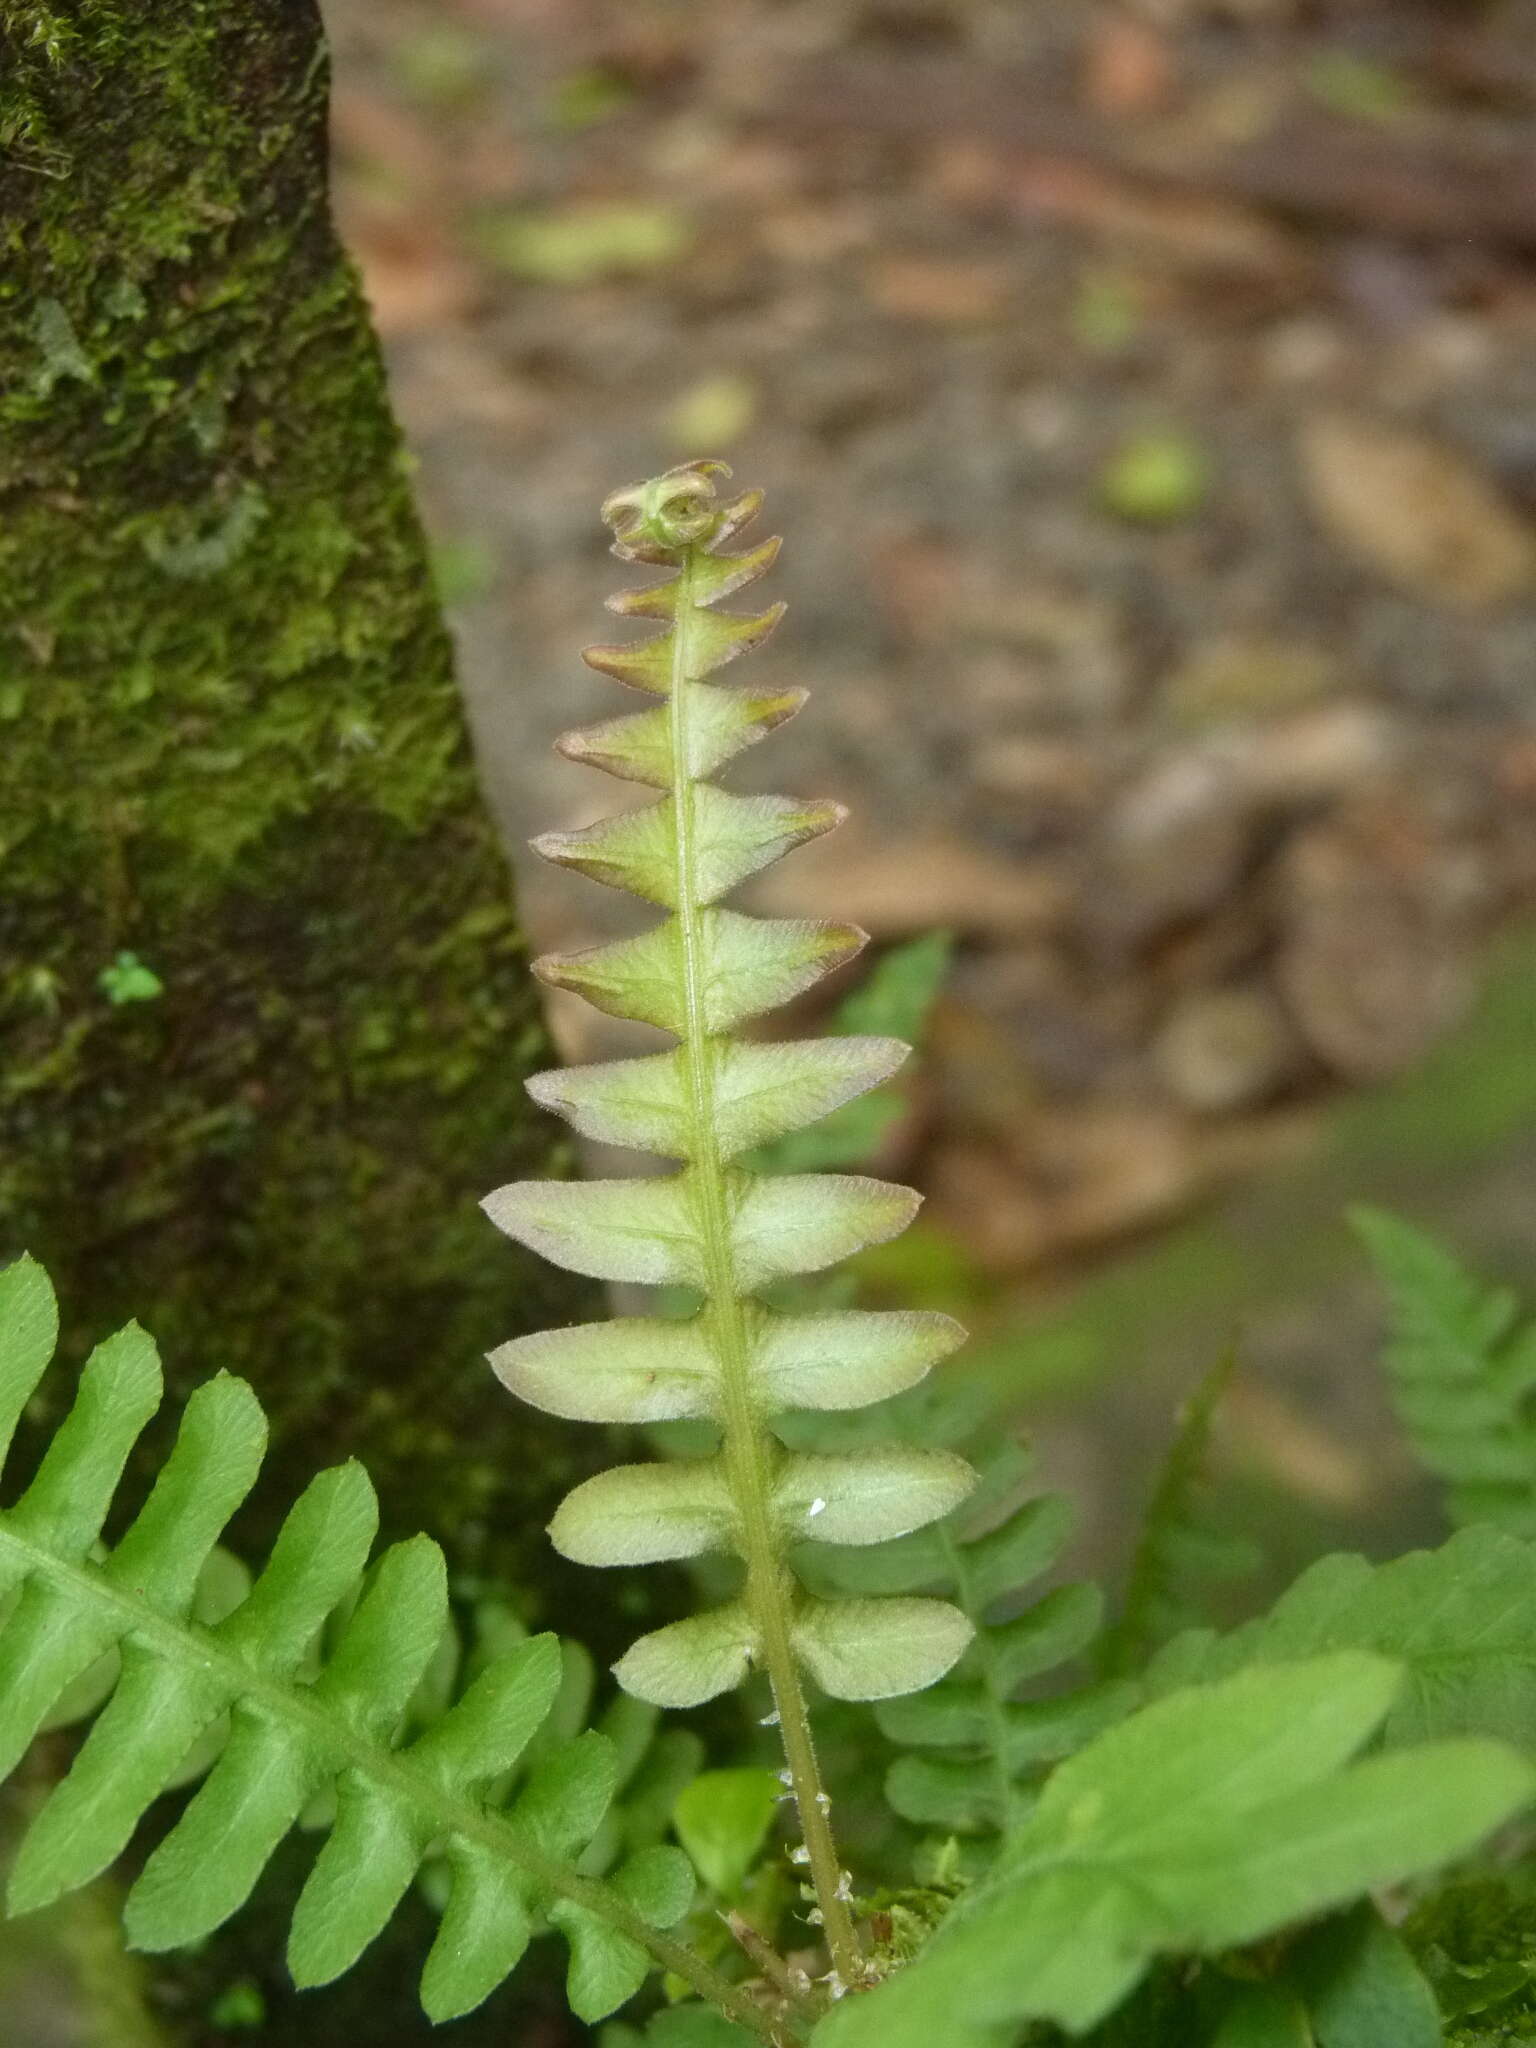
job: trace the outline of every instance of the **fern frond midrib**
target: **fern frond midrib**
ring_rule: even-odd
[[[741,1529],[748,1608],[758,1632],[762,1662],[770,1680],[799,1820],[834,1968],[846,1984],[858,1979],[860,1955],[828,1814],[790,1634],[788,1574],[769,1493],[780,1451],[752,1399],[750,1338],[737,1277],[728,1206],[727,1165],[719,1143],[714,1071],[703,981],[694,834],[695,779],[691,771],[688,723],[696,682],[689,657],[695,617],[695,548],[689,547],[680,566],[672,645],[668,707],[675,842],[676,903],[684,995],[684,1034],[692,1115],[691,1168],[701,1221],[707,1315],[720,1361],[724,1462]]]
[[[750,1397],[750,1354],[741,1301],[736,1291],[724,1167],[716,1135],[714,1073],[705,1008],[694,853],[694,780],[689,769],[688,714],[692,680],[688,631],[695,613],[692,550],[679,573],[679,592],[674,617],[669,714],[673,781],[671,795],[676,825],[676,907],[684,988],[684,1034],[693,1128],[690,1133],[692,1176],[701,1219],[708,1314],[716,1340],[721,1367],[726,1461],[742,1522],[750,1580],[758,1575],[775,1550],[762,1471],[767,1446]]]
[[[83,1608],[124,1620],[113,1640],[138,1639],[173,1664],[197,1666],[224,1679],[236,1701],[253,1704],[304,1732],[336,1757],[336,1771],[352,1768],[404,1799],[433,1824],[433,1833],[467,1838],[523,1870],[535,1882],[602,1917],[659,1961],[699,1987],[700,1959],[684,1945],[649,1925],[614,1890],[537,1847],[510,1821],[449,1793],[398,1753],[379,1745],[307,1695],[309,1688],[272,1679],[223,1646],[212,1633],[195,1624],[177,1622],[109,1579],[99,1567],[72,1564],[16,1532],[0,1513],[0,1555],[9,1550],[23,1561],[25,1578],[47,1580]]]

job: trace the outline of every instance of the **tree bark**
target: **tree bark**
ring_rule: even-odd
[[[254,1557],[311,1471],[355,1452],[374,1472],[389,1534],[425,1526],[445,1542],[458,1585],[515,1586],[532,1619],[558,1617],[570,1598],[541,1534],[547,1508],[595,1453],[586,1438],[513,1407],[482,1362],[489,1344],[591,1307],[579,1286],[517,1252],[479,1217],[477,1197],[506,1178],[562,1170],[565,1152],[520,1085],[547,1054],[501,854],[479,800],[441,619],[364,304],[326,213],[326,59],[313,0],[0,0],[0,1258],[28,1245],[55,1275],[72,1355],[134,1313],[160,1338],[173,1400],[219,1367],[248,1375],[273,1418],[274,1453],[232,1541]],[[341,2025],[373,2047],[428,2038],[413,1995],[420,1929],[343,1989],[295,2003],[281,1964],[286,1881],[191,1966],[155,1967],[154,2002],[176,2040],[290,2043]],[[448,2038],[519,2039],[503,2000]]]

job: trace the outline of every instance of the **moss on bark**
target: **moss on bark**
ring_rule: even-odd
[[[427,1526],[443,1539],[462,1579],[516,1580],[553,1614],[567,1596],[542,1540],[543,1512],[593,1453],[581,1439],[507,1402],[481,1359],[489,1342],[581,1310],[576,1284],[522,1256],[483,1224],[475,1200],[504,1178],[560,1169],[559,1141],[524,1098],[522,1076],[547,1055],[501,856],[478,798],[446,642],[366,311],[325,209],[325,53],[311,0],[0,0],[0,1257],[29,1244],[56,1276],[75,1349],[136,1312],[160,1337],[174,1394],[221,1366],[248,1374],[274,1418],[276,1453],[236,1538],[254,1551],[309,1470],[353,1450],[374,1470],[390,1530]],[[295,2012],[282,1988],[281,1940],[259,1911],[239,1940],[265,1960],[245,2024],[215,2025],[224,1965],[218,1944],[171,1988],[179,2038],[290,2041],[328,2026],[323,1998]],[[407,1976],[387,1962],[343,2008],[372,2044],[425,2038]]]

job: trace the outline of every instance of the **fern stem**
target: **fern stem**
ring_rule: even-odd
[[[746,1576],[745,1600],[758,1634],[761,1660],[772,1689],[798,1817],[832,1965],[845,1987],[861,1981],[863,1966],[812,1738],[808,1710],[790,1640],[788,1576],[770,1506],[770,1480],[779,1449],[756,1409],[751,1394],[749,1340],[732,1255],[726,1168],[717,1138],[713,1063],[704,1002],[689,725],[692,691],[697,685],[691,660],[697,544],[683,554],[673,642],[669,709],[677,883],[676,904],[685,987],[684,1046],[690,1080],[693,1132],[692,1179],[701,1219],[707,1296],[705,1309],[722,1373],[723,1456],[741,1527]]]
[[[740,1911],[733,1910],[720,1916],[733,1938],[757,1967],[765,1979],[774,1985],[793,2008],[805,2009],[811,1990],[810,1981],[803,1971],[787,1962]]]
[[[0,1523],[0,1556],[7,1548],[20,1554],[27,1576],[64,1587],[77,1607],[104,1609],[113,1616],[113,1640],[132,1639],[181,1667],[198,1666],[227,1680],[231,1693],[280,1721],[300,1726],[316,1745],[329,1751],[342,1763],[398,1795],[433,1822],[435,1832],[477,1842],[545,1886],[603,1918],[725,2014],[775,2048],[783,2048],[785,2030],[687,1944],[650,1925],[613,1888],[540,1849],[505,1817],[447,1790],[402,1755],[375,1744],[298,1687],[267,1678],[242,1657],[223,1647],[211,1631],[170,1619],[92,1567],[67,1563]]]

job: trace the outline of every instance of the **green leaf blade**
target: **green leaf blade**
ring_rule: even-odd
[[[776,1279],[823,1270],[855,1252],[897,1236],[913,1220],[922,1199],[910,1189],[862,1176],[816,1174],[742,1178],[733,1218],[732,1253],[737,1287],[748,1294]]]
[[[736,1509],[720,1459],[614,1467],[590,1477],[565,1497],[549,1526],[554,1548],[575,1562],[597,1566],[631,1565],[687,1558],[732,1546],[736,1528]]]
[[[895,1597],[888,1599],[805,1600],[791,1624],[795,1653],[825,1693],[846,1700],[877,1700],[920,1689],[943,1677],[958,1661],[973,1633],[970,1621],[949,1603],[932,1599]]]
[[[1459,1857],[1531,1800],[1536,1778],[1530,1765],[1503,1744],[1465,1740],[1354,1759],[1387,1716],[1398,1675],[1383,1659],[1344,1652],[1291,1665],[1273,1665],[1170,1695],[1097,1739],[1054,1773],[990,1874],[961,1897],[919,1958],[873,1993],[841,2005],[815,2031],[816,2048],[923,2048],[934,2039],[983,2046],[1034,2018],[1082,2033],[1113,2011],[1159,1954],[1217,1954]]]
[[[831,1313],[791,1315],[765,1313],[758,1330],[754,1354],[754,1388],[769,1412],[795,1408],[825,1411],[851,1409],[881,1401],[917,1385],[935,1364],[958,1348],[967,1334],[953,1318],[933,1312],[852,1310]]]
[[[775,1773],[750,1767],[705,1771],[680,1793],[673,1807],[673,1819],[679,1839],[704,1883],[723,1898],[734,1899],[761,1849],[775,1817],[782,1788]]]
[[[69,1770],[27,1830],[13,1866],[7,1894],[11,1912],[34,1911],[97,1877],[123,1850],[146,1807],[168,1786],[187,1752],[230,1702],[234,1687],[214,1674],[170,1668],[141,1648],[128,1647],[116,1691],[95,1722]]]
[[[31,1256],[22,1256],[0,1270],[0,1468],[5,1464],[15,1427],[42,1381],[56,1346],[58,1333],[58,1311],[55,1293],[44,1269]]]
[[[35,1478],[5,1519],[16,1529],[70,1562],[81,1561],[97,1540],[131,1448],[161,1402],[162,1384],[158,1358],[152,1339],[136,1324],[131,1324],[95,1348],[83,1369],[72,1406],[50,1443]]]
[[[106,1563],[108,1577],[131,1586],[163,1613],[180,1616],[189,1611],[200,1574],[224,1527],[253,1487],[267,1446],[266,1420],[251,1388],[239,1379],[221,1374],[195,1391],[187,1404],[172,1454],[158,1475],[148,1501]]]
[[[1153,1662],[1146,1679],[1153,1696],[1187,1683],[1215,1679],[1251,1664],[1302,1658],[1344,1648],[1366,1649],[1399,1661],[1407,1674],[1385,1731],[1392,1743],[1466,1733],[1493,1735],[1530,1748],[1536,1724],[1536,1549],[1491,1527],[1461,1531],[1437,1550],[1411,1553],[1378,1567],[1350,1555],[1324,1559],[1304,1573],[1265,1616],[1222,1637],[1196,1631],[1176,1639]]]
[[[1360,1207],[1350,1217],[1371,1256],[1389,1303],[1390,1323],[1386,1357],[1397,1413],[1422,1463],[1447,1483],[1451,1518],[1464,1527],[1487,1521],[1525,1540],[1536,1540],[1536,1322],[1519,1326],[1519,1306],[1507,1290],[1485,1286],[1437,1242],[1384,1211]]]
[[[629,1694],[662,1708],[684,1708],[700,1705],[742,1683],[758,1648],[757,1630],[743,1604],[732,1603],[668,1625],[637,1640],[614,1667],[617,1679]]]
[[[1160,1861],[1158,1883],[1165,1897],[1173,1895],[1207,1947],[1235,1946],[1467,1854],[1536,1795],[1536,1771],[1502,1743],[1467,1738],[1409,1747],[1369,1759],[1335,1776],[1260,1805],[1205,1837],[1199,1858]]]
[[[522,1960],[532,1935],[532,1922],[525,1900],[526,1882],[521,1875],[480,1848],[455,1842],[451,1854],[453,1876],[446,1910],[423,1971],[420,1993],[423,2010],[433,2023],[442,2024],[476,2010]]]
[[[1365,1904],[1326,1922],[1304,1937],[1286,1964],[1286,1976],[1302,1996],[1319,2048],[1443,2048],[1443,2031],[1434,1992],[1418,1968],[1405,1942],[1372,1904]]]
[[[605,1324],[592,1324],[542,1331],[501,1345],[489,1355],[493,1369],[509,1391],[543,1411],[569,1419],[617,1423],[638,1423],[706,1417],[714,1412],[718,1396],[719,1367],[705,1325],[698,1317],[684,1323],[626,1316]]]
[[[901,1537],[952,1512],[974,1489],[976,1475],[967,1462],[952,1453],[894,1445],[862,1452],[839,1455],[804,1454],[787,1458],[774,1485],[773,1504],[787,1538],[809,1537],[832,1545],[869,1545]]]
[[[663,1775],[645,1806],[600,1833],[619,1779],[640,1774],[655,1714],[625,1701],[605,1716],[620,1747],[594,1731],[571,1740],[590,1699],[591,1659],[548,1638],[524,1639],[486,1661],[476,1645],[468,1690],[450,1706],[453,1662],[426,1696],[423,1676],[441,1666],[447,1608],[443,1555],[422,1537],[394,1546],[364,1575],[379,1516],[371,1485],[356,1464],[319,1475],[291,1510],[258,1578],[212,1545],[257,1472],[266,1426],[249,1388],[221,1377],[195,1395],[149,1500],[111,1556],[96,1558],[89,1547],[127,1448],[159,1397],[158,1361],[145,1334],[132,1327],[94,1352],[76,1402],[20,1506],[0,1512],[0,1553],[21,1591],[0,1609],[0,1717],[11,1716],[12,1752],[62,1683],[78,1717],[94,1718],[67,1774],[44,1798],[12,1862],[9,1908],[32,1911],[89,1882],[111,1862],[162,1789],[207,1775],[145,1862],[125,1908],[130,1941],[151,1951],[200,1941],[240,1907],[283,1838],[307,1816],[328,1832],[295,1914],[289,1953],[299,1983],[327,1982],[348,1968],[388,1922],[432,1845],[443,1844],[450,1864],[444,1923],[423,1978],[425,2004],[439,2018],[470,2010],[515,1964],[532,1931],[532,1906],[576,1905],[594,1921],[587,1947],[624,1958],[624,1989],[653,1967],[649,1930],[686,1911],[693,1881],[685,1856],[656,1842],[679,1784]],[[30,1379],[52,1338],[52,1300],[39,1274],[24,1267],[0,1291],[0,1356],[16,1385]],[[612,1862],[628,1838],[634,1849],[610,1886],[587,1874]],[[426,1712],[437,1718],[402,1748],[404,1724]],[[688,1771],[696,1767],[697,1739],[682,1735]]]
[[[257,1718],[244,1709],[237,1712],[229,1744],[179,1820],[150,1856],[124,1907],[124,1923],[131,1946],[153,1952],[193,1944],[210,1934],[244,1903],[279,1841],[287,1834],[334,1759],[310,1745],[291,1727]]]
[[[563,1268],[598,1279],[656,1285],[699,1285],[703,1275],[699,1226],[689,1201],[686,1178],[679,1176],[658,1180],[514,1183],[491,1192],[480,1206],[501,1231]]]
[[[296,1902],[287,1949],[287,1966],[300,1989],[327,1984],[347,1972],[384,1929],[417,1874],[425,1845],[419,1826],[394,1798],[362,1778],[350,1775],[341,1780],[336,1819]]]
[[[551,1634],[531,1638],[496,1658],[476,1679],[464,1696],[409,1747],[407,1754],[413,1764],[448,1791],[459,1792],[507,1772],[518,1762],[555,1705],[562,1678],[561,1646]]]

